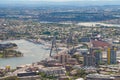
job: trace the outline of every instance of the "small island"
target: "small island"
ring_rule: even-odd
[[[6,43],[4,44],[0,44],[0,58],[4,58],[17,57],[22,57],[24,55],[20,52],[15,50],[13,50],[17,48],[17,44],[13,43]]]

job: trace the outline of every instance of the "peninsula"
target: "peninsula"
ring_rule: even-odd
[[[17,57],[22,57],[24,55],[20,52],[13,49],[17,48],[17,45],[14,43],[6,43],[4,44],[0,44],[0,58],[4,58]]]

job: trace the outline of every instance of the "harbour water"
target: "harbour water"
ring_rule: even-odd
[[[49,57],[49,52],[51,51],[44,49],[43,48],[44,45],[38,44],[33,43],[26,40],[22,40],[24,39],[20,40],[13,40],[2,42],[0,43],[5,43],[9,42],[16,43],[18,45],[18,49],[15,50],[22,52],[24,55],[23,57],[19,57],[9,58],[0,58],[0,67],[5,67],[7,65],[12,66],[10,67],[15,68],[17,66],[27,64],[31,64],[31,63],[40,61],[48,57]]]

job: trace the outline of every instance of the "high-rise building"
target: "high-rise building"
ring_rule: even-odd
[[[108,48],[107,55],[107,63],[110,64],[116,64],[116,48],[114,47],[110,48]]]
[[[102,61],[102,54],[100,48],[90,48],[90,54],[94,56],[95,58],[95,65],[98,66]]]
[[[95,63],[97,67],[101,62],[102,60],[102,54],[100,50],[95,50],[94,53],[95,59]]]
[[[56,59],[61,63],[67,63],[69,59],[70,58],[71,58],[70,54],[64,53],[60,53],[62,54],[58,54],[54,56],[54,59]]]
[[[90,54],[86,54],[85,56],[84,54],[84,66],[91,67],[89,66],[93,66],[94,68],[95,64],[95,57],[94,56]]]
[[[53,58],[57,60],[59,63],[64,64],[69,64],[73,65],[78,64],[77,60],[74,58],[72,58],[70,54],[66,53],[60,53],[53,56]]]

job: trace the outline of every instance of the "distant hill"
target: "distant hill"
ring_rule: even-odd
[[[111,20],[103,21],[104,23],[113,24],[120,24],[120,19],[113,19]]]

